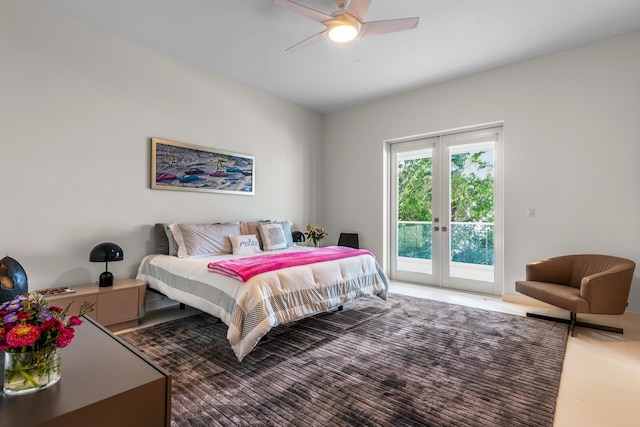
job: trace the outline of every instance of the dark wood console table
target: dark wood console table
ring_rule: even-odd
[[[31,426],[93,426],[118,427],[170,426],[171,414],[171,378],[168,373],[147,359],[130,346],[90,319],[86,317],[84,323],[76,328],[74,341],[62,351],[62,376],[60,381],[50,388],[29,395],[10,397],[2,395],[0,386],[0,426],[14,427]],[[0,351],[0,373],[4,371],[4,354]]]

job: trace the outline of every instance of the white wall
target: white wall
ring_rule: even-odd
[[[18,260],[27,272],[30,289],[95,282],[105,265],[88,262],[90,248],[103,241],[114,241],[122,246],[126,260],[108,265],[116,277],[134,277],[139,260],[151,250],[151,225],[155,222],[175,221],[188,222],[290,218],[299,228],[314,220],[316,193],[316,152],[321,136],[322,116],[266,94],[177,61],[18,0],[3,0],[0,4],[0,252]],[[256,156],[256,196],[150,190],[150,137],[157,137]]]
[[[640,111],[640,32],[510,66],[326,116],[324,130],[325,168],[322,222],[334,237],[341,231],[358,231],[363,245],[381,256],[385,253],[384,218],[385,183],[383,157],[385,140],[504,120],[505,200],[505,250],[504,293],[515,293],[515,281],[524,278],[526,263],[540,258],[571,253],[602,253],[625,257],[640,262]],[[629,310],[640,311],[640,271],[636,271],[630,299]],[[536,215],[533,219],[526,216],[527,207],[536,207]]]
[[[152,251],[150,225],[162,221],[217,221],[266,218],[290,218],[301,228],[309,221],[327,227],[331,244],[341,231],[359,231],[362,245],[384,258],[384,140],[505,120],[505,292],[514,293],[514,281],[523,277],[526,262],[543,257],[575,252],[596,252],[624,256],[640,263],[640,198],[638,194],[640,145],[640,32],[518,64],[322,117],[279,99],[174,60],[18,0],[3,0],[0,4],[0,254],[15,257],[27,271],[31,289],[94,282],[104,266],[87,262],[90,249],[101,241],[115,241],[125,248],[125,261],[109,265],[116,277],[133,277],[140,258]],[[151,190],[149,186],[149,140],[152,136],[255,155],[257,188],[255,197]],[[630,310],[640,311],[640,282],[635,275]],[[527,207],[536,207],[536,218],[526,218]]]

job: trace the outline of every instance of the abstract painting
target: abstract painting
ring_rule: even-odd
[[[255,170],[255,158],[252,156],[206,148],[152,137],[151,144],[151,189],[213,192],[246,195],[255,195],[255,190],[254,174]]]

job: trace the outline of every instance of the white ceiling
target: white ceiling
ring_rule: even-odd
[[[186,62],[197,65],[321,113],[331,112],[395,94],[623,34],[640,30],[640,0],[373,0],[365,21],[419,16],[420,22],[417,29],[356,40],[364,60],[352,63],[344,52],[326,40],[295,53],[284,52],[286,48],[324,29],[322,25],[303,16],[273,5],[271,0],[30,0],[33,3]],[[297,0],[301,4],[329,14],[336,10],[334,0]]]

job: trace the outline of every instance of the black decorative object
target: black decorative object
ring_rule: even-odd
[[[18,296],[28,292],[28,283],[26,274],[23,268],[18,261],[8,256],[6,256],[0,260],[0,303],[11,300]]]
[[[90,255],[90,262],[105,262],[105,272],[102,273],[99,278],[99,286],[102,287],[113,286],[113,274],[108,271],[108,262],[113,261],[119,261],[123,260],[123,251],[121,247],[114,243],[107,242],[99,244],[92,249]]]
[[[298,243],[304,242],[305,241],[305,237],[303,232],[299,231],[293,231],[292,234],[293,242]]]
[[[337,245],[340,246],[350,247],[355,249],[359,249],[359,241],[358,234],[356,233],[340,233],[339,239]]]

